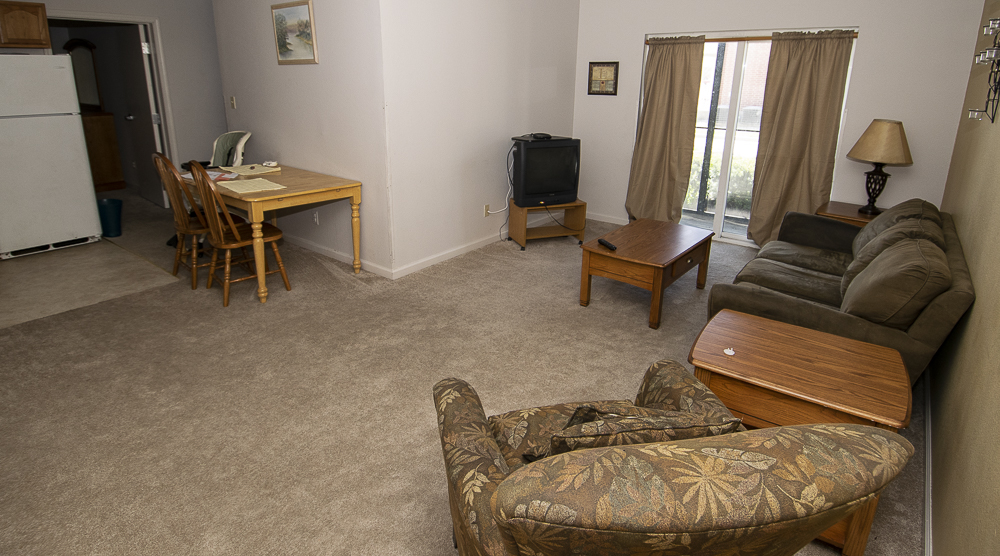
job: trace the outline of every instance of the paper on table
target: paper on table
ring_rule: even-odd
[[[239,180],[229,181],[218,185],[237,193],[249,193],[261,191],[276,190],[284,189],[286,187],[262,178]]]
[[[243,175],[251,175],[264,174],[276,172],[280,172],[280,167],[267,167],[260,164],[256,164],[254,165],[246,165],[231,167],[220,167],[220,169],[230,172],[234,172]]]

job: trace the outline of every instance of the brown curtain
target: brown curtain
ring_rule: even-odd
[[[690,174],[693,152],[704,45],[704,36],[650,39],[644,80],[643,103],[638,125],[626,200],[626,209],[631,220],[642,218],[675,222],[679,221]]]
[[[829,201],[847,75],[853,42],[853,31],[839,31],[777,33],[773,35],[762,109],[760,137],[754,179],[748,237],[761,246],[776,238],[780,222],[787,211],[812,213],[823,203]]]

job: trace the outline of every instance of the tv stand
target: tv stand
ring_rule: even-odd
[[[525,207],[517,206],[511,198],[509,202],[510,212],[509,238],[521,245],[521,251],[525,250],[526,240],[531,239],[574,236],[582,243],[584,239],[584,231],[586,215],[586,203],[578,199],[570,203]],[[563,225],[540,226],[528,228],[527,223],[528,213],[536,211],[546,211],[564,211]]]

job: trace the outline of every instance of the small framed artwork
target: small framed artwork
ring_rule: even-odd
[[[312,0],[301,0],[271,6],[272,17],[276,46],[278,64],[318,64],[318,56]]]
[[[588,94],[593,95],[617,95],[618,74],[619,62],[590,62],[588,76]]]

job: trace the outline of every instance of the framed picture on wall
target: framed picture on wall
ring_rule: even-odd
[[[588,94],[593,95],[617,95],[618,74],[619,62],[590,62],[588,76]]]
[[[318,50],[316,42],[315,21],[313,15],[312,0],[301,0],[300,1],[271,5],[273,27],[275,36],[278,64],[313,64],[318,63]]]

